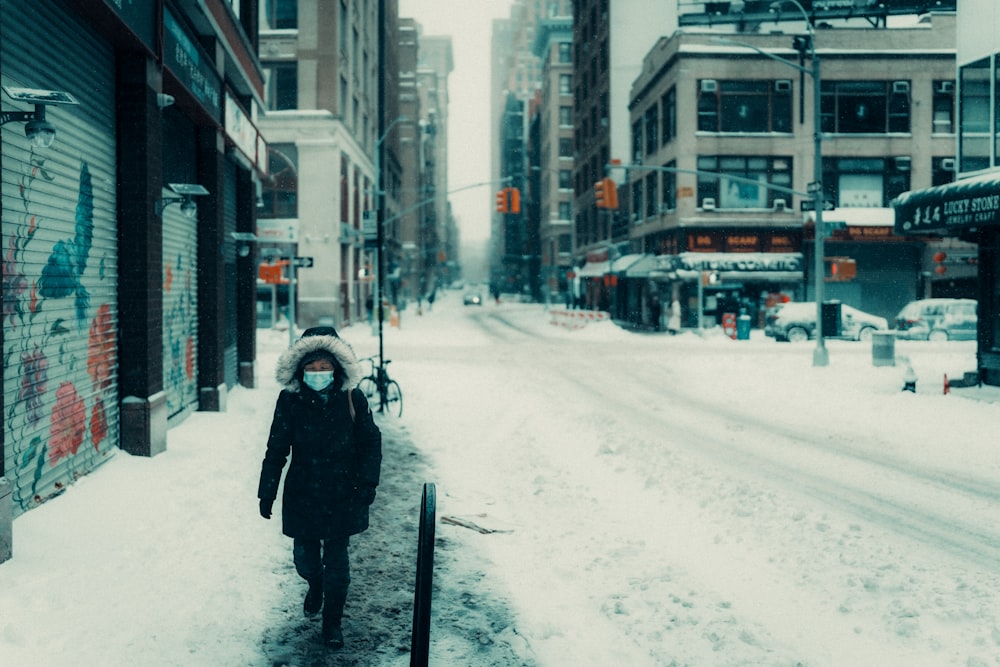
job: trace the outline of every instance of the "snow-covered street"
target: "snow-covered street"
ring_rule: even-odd
[[[917,394],[900,391],[903,367],[873,367],[870,344],[830,341],[830,367],[811,368],[813,343],[779,344],[754,332],[751,340],[630,333],[604,321],[574,331],[554,324],[542,305],[509,303],[462,307],[460,293],[449,293],[421,316],[407,308],[399,328],[385,327],[385,352],[406,399],[402,420],[380,419],[386,438],[385,475],[368,532],[351,542],[355,574],[345,627],[348,648],[331,658],[304,652],[295,637],[319,631],[300,617],[303,586],[291,569],[289,541],[256,514],[256,477],[276,392],[271,369],[288,336],[261,330],[257,390],[234,390],[226,414],[198,413],[170,433],[167,453],[150,460],[121,455],[54,501],[15,520],[15,559],[0,567],[0,662],[7,664],[135,664],[407,664],[419,482],[436,483],[438,519],[431,664],[550,665],[881,665],[986,667],[1000,664],[1000,390],[943,388],[944,374],[956,379],[975,367],[975,343],[896,342],[896,356],[908,355],[919,378]],[[365,325],[341,331],[361,356],[377,353],[378,340]]]

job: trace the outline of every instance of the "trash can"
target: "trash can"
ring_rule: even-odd
[[[736,340],[747,340],[750,338],[751,322],[751,317],[747,313],[745,308],[741,308],[736,324]]]
[[[896,336],[894,331],[878,331],[872,333],[872,360],[873,366],[895,366],[895,360],[894,345]]]
[[[841,302],[838,300],[829,300],[822,303],[821,313],[822,323],[822,330],[824,337],[838,337],[841,333]]]

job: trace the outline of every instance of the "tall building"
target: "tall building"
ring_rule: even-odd
[[[585,278],[585,302],[592,307],[611,308],[610,293],[601,278],[608,262],[623,254],[616,246],[628,240],[628,225],[624,217],[595,207],[594,183],[607,175],[606,166],[612,160],[629,161],[631,144],[631,125],[629,115],[630,86],[642,70],[644,56],[662,36],[670,36],[677,28],[676,4],[672,2],[649,3],[638,0],[574,0],[573,5],[573,77],[575,140],[574,189],[575,263],[584,265],[577,274]],[[616,170],[609,174],[620,183],[623,174]]]
[[[385,84],[398,78],[382,61],[386,41],[397,42],[397,38],[386,34],[387,21],[398,14],[395,0],[355,0],[332,2],[321,0],[280,0],[264,3],[260,31],[260,57],[265,76],[267,110],[259,124],[270,145],[269,164],[273,177],[264,183],[258,229],[262,254],[311,257],[313,265],[297,271],[296,304],[297,325],[304,328],[324,321],[339,325],[365,318],[374,283],[363,279],[375,268],[375,258],[364,246],[364,212],[375,210],[376,190],[394,192],[398,184],[398,137],[390,119],[385,118]],[[380,151],[380,164],[390,176],[383,179],[376,175],[376,151]],[[394,207],[381,201],[383,211]]]
[[[956,133],[953,149],[959,180],[926,188],[927,182],[913,183],[915,189],[895,201],[895,228],[898,233],[932,241],[938,238],[957,243],[974,243],[977,251],[971,256],[964,248],[959,252],[940,250],[924,255],[920,273],[945,279],[949,274],[968,269],[971,263],[976,275],[974,298],[978,298],[977,377],[988,385],[1000,385],[1000,126],[997,122],[997,111],[1000,107],[1000,36],[996,28],[1000,19],[1000,6],[990,0],[963,0],[958,5],[956,83],[952,88],[958,95],[958,110],[953,119]]]

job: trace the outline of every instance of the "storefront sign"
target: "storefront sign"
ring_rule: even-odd
[[[256,222],[257,226],[257,238],[260,242],[283,243],[298,243],[299,220],[294,218],[290,219],[286,218],[280,219],[264,219],[258,218]]]
[[[667,258],[665,270],[738,272],[785,271],[797,272],[802,270],[802,256],[798,253],[684,253]]]
[[[225,127],[226,133],[236,147],[247,159],[253,165],[258,160],[256,155],[258,140],[258,133],[250,119],[243,111],[233,97],[227,92],[225,98],[226,102],[225,113]]]
[[[112,9],[129,29],[152,53],[155,49],[156,41],[156,28],[155,11],[157,4],[153,2],[140,2],[132,0],[105,0],[105,4]]]
[[[222,121],[222,88],[220,79],[213,66],[211,59],[203,55],[195,42],[186,33],[182,25],[177,21],[168,8],[164,7],[164,63],[210,114],[215,119]]]
[[[895,232],[904,234],[937,233],[971,227],[1000,224],[1000,177],[993,175],[968,179],[945,185],[906,193],[893,202],[895,210]]]

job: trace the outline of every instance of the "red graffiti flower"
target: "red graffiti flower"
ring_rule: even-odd
[[[88,342],[88,352],[87,369],[96,390],[103,390],[111,386],[116,352],[116,334],[109,304],[102,304],[98,309],[96,314],[91,323]]]
[[[63,382],[56,392],[56,403],[51,414],[49,455],[50,465],[54,466],[60,459],[76,453],[82,443],[86,430],[87,417],[84,402],[78,395],[74,386],[68,382]]]
[[[29,424],[36,424],[42,417],[42,400],[47,388],[47,357],[36,345],[33,351],[21,353],[21,386],[18,397],[25,405],[26,413],[26,419]]]
[[[96,451],[99,445],[105,438],[108,432],[107,418],[105,413],[103,400],[99,398],[95,401],[92,411],[90,422],[90,431],[93,445]]]
[[[194,342],[192,337],[188,337],[186,341],[185,362],[185,369],[188,380],[192,380],[194,377],[194,364],[195,360],[194,347]]]

